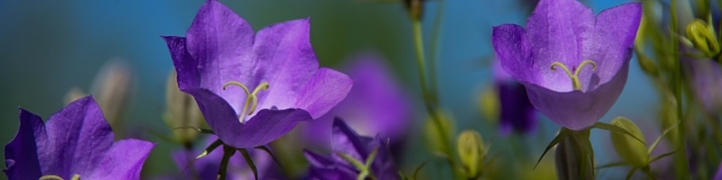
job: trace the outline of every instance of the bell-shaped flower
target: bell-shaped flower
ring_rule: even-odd
[[[499,126],[501,134],[508,134],[513,131],[513,132],[521,134],[529,134],[534,132],[538,126],[537,123],[538,115],[536,110],[530,101],[525,87],[513,79],[501,66],[500,62],[498,60],[494,62],[493,70],[494,80],[494,84],[500,106]]]
[[[305,157],[310,163],[307,179],[364,179],[368,177],[375,177],[375,179],[398,179],[398,173],[388,148],[387,141],[378,137],[374,138],[360,136],[347,125],[343,120],[336,118],[333,123],[331,134],[331,144],[332,154],[329,156],[323,156],[307,150],[304,150]]]
[[[527,22],[526,29],[514,24],[504,24],[493,28],[492,43],[503,68],[516,80],[525,85],[530,100],[534,107],[558,124],[572,130],[582,130],[596,123],[611,107],[615,103],[626,83],[633,45],[641,18],[641,3],[629,3],[602,11],[596,18],[591,10],[576,0],[541,0]]]
[[[39,116],[20,108],[20,120],[18,132],[13,140],[5,146],[5,160],[7,168],[5,172],[9,180],[44,179],[139,179],[142,165],[155,144],[143,140],[127,139],[114,142],[114,135],[100,108],[94,99],[89,96],[72,102],[58,112],[52,115],[45,124]]]
[[[352,80],[347,76],[329,68],[320,68],[309,39],[310,26],[309,19],[294,20],[276,24],[263,28],[255,35],[252,27],[243,19],[226,6],[215,0],[208,0],[199,10],[185,37],[165,36],[177,74],[178,86],[184,92],[192,95],[196,100],[209,126],[225,144],[237,148],[247,148],[267,144],[292,130],[298,122],[311,120],[322,116],[344,98],[351,88]]]

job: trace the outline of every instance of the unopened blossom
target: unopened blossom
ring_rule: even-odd
[[[307,121],[321,117],[345,97],[351,88],[352,80],[347,76],[329,68],[319,68],[319,64],[309,39],[310,26],[309,19],[293,20],[272,25],[264,28],[254,35],[253,28],[243,19],[226,6],[215,0],[209,0],[201,7],[187,32],[186,37],[164,36],[171,54],[178,76],[178,87],[195,98],[209,126],[224,144],[238,148],[247,148],[267,144],[292,130],[298,122]]]
[[[3,171],[10,180],[21,180],[46,178],[53,179],[139,179],[142,165],[155,144],[146,141],[134,139],[127,139],[114,142],[114,137],[112,129],[106,121],[100,108],[92,97],[88,96],[75,101],[69,104],[64,108],[54,114],[44,123],[40,117],[24,109],[20,109],[20,126],[18,132],[13,140],[5,146],[5,160],[7,169]]]
[[[501,106],[499,120],[500,131],[504,134],[508,134],[512,132],[523,134],[533,133],[537,127],[537,111],[532,105],[527,94],[526,88],[521,84],[514,80],[501,66],[498,60],[494,62],[493,70],[494,80],[494,84],[498,99]]]
[[[312,180],[323,179],[356,179],[360,176],[365,177],[374,177],[377,179],[398,179],[398,171],[395,166],[387,145],[385,140],[378,136],[375,138],[360,136],[353,130],[342,120],[338,118],[334,120],[332,130],[329,132],[332,134],[331,141],[331,146],[332,152],[329,156],[325,156],[306,150],[304,152],[306,158],[310,164],[307,178]]]
[[[615,103],[626,83],[633,45],[641,18],[641,3],[629,3],[604,10],[595,18],[592,10],[575,0],[541,0],[528,20],[525,29],[519,25],[505,24],[493,28],[492,40],[494,48],[503,68],[516,80],[525,86],[532,105],[556,123],[571,130],[582,130],[596,123],[611,107]]]
[[[354,57],[345,72],[354,80],[354,85],[347,97],[323,117],[307,124],[302,130],[305,140],[311,144],[322,145],[327,145],[330,141],[330,129],[333,123],[334,117],[340,117],[352,128],[362,136],[374,136],[378,134],[388,138],[392,144],[401,141],[406,134],[411,117],[411,106],[409,101],[389,70],[378,55],[367,53]]]

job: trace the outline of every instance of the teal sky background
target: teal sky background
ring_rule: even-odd
[[[128,61],[134,73],[135,88],[126,117],[128,127],[145,126],[165,133],[169,133],[160,118],[165,105],[164,96],[166,80],[172,65],[166,45],[159,35],[184,35],[203,0],[108,0],[38,1],[5,0],[0,3],[0,142],[9,142],[17,131],[18,107],[22,107],[46,119],[54,112],[63,107],[63,99],[70,88],[79,87],[88,91],[99,68],[109,59],[122,58]],[[423,117],[410,24],[401,3],[370,3],[360,0],[221,0],[252,25],[257,30],[268,25],[288,20],[311,17],[311,41],[322,66],[340,67],[346,58],[363,51],[376,51],[386,57],[404,88],[417,102],[417,120]],[[477,107],[477,98],[481,89],[490,85],[491,79],[488,62],[484,60],[493,53],[490,40],[492,26],[508,23],[525,24],[527,9],[510,0],[441,0],[445,3],[438,63],[438,74],[441,102],[445,109],[452,113],[459,127],[473,128],[481,132],[485,139],[500,144],[498,151],[503,151],[505,138],[496,135],[495,126],[482,119]],[[628,82],[617,103],[602,120],[606,122],[617,116],[625,116],[637,121],[652,121],[655,116],[656,93],[634,59],[631,63]],[[523,140],[533,157],[538,157],[559,127],[543,118],[541,135]],[[167,172],[175,170],[162,155],[176,147],[155,139],[159,144],[147,163],[149,172]],[[598,160],[604,162],[615,153],[608,144],[608,132],[593,131],[592,136]],[[432,0],[427,5],[424,26],[428,55],[431,51],[430,41],[436,6],[440,0]],[[596,0],[586,2],[595,12],[627,2],[622,0]],[[612,178],[616,175],[601,171],[600,178]],[[412,159],[411,163],[425,160],[416,153]],[[412,127],[417,134],[420,128],[418,123]]]

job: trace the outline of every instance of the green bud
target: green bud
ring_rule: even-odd
[[[622,159],[628,163],[636,167],[643,167],[649,165],[649,154],[647,151],[646,141],[644,144],[644,138],[644,137],[641,131],[634,122],[626,118],[622,117],[618,117],[611,121],[612,126],[613,125],[621,128],[627,131],[633,135],[637,138],[635,139],[627,134],[619,132],[610,132],[610,137],[613,145],[615,149]],[[642,140],[643,142],[640,142],[637,139]]]
[[[165,123],[171,128],[179,128],[172,131],[176,139],[183,143],[188,143],[192,141],[197,137],[198,133],[197,131],[187,127],[197,127],[201,126],[203,119],[202,115],[196,102],[193,97],[179,90],[176,78],[176,73],[174,69],[170,74],[168,78],[166,90],[166,108],[167,108],[164,119]]]
[[[689,24],[688,24],[686,32],[687,37],[692,43],[694,47],[702,52],[709,57],[713,57],[720,52],[720,46],[716,37],[714,28],[711,25],[704,21],[699,19],[696,19]]]
[[[483,90],[482,89],[481,95],[478,100],[480,110],[484,118],[492,123],[496,124],[498,122],[500,110],[500,101],[494,88],[487,88]]]
[[[585,147],[591,149],[591,143],[589,140],[589,130],[582,132],[574,132],[575,134],[569,136],[557,144],[555,154],[555,163],[557,178],[561,180],[588,179],[595,179],[594,168],[593,152],[584,151]]]
[[[436,127],[436,123],[434,121],[431,117],[427,117],[425,125],[425,133],[424,133],[427,144],[432,152],[437,153],[443,154],[445,146],[444,142],[442,138],[445,137],[452,137],[453,131],[452,127],[453,127],[452,117],[449,115],[441,111],[436,112],[438,120],[441,122],[441,129],[443,129],[446,136],[442,136],[442,132],[439,131],[439,128]]]
[[[465,169],[466,174],[468,178],[476,178],[481,170],[481,164],[483,163],[483,159],[486,153],[481,135],[475,131],[471,130],[465,130],[458,136],[457,143],[457,152],[460,158],[460,162]]]
[[[667,94],[663,98],[663,102],[660,108],[659,114],[661,121],[662,129],[667,129],[677,124],[679,120],[677,112],[677,108],[678,104],[674,96],[670,93],[664,93]],[[667,132],[666,138],[670,140],[671,143],[676,145],[679,141],[679,128],[675,128],[668,133]]]

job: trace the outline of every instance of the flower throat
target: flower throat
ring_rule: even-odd
[[[581,90],[582,86],[578,76],[584,66],[588,64],[592,66],[592,71],[596,71],[596,64],[594,61],[588,60],[584,60],[578,65],[573,74],[567,66],[560,62],[553,62],[550,68],[551,68],[552,71],[556,71],[556,67],[560,67],[569,77],[572,83],[573,89],[576,90]]]
[[[222,89],[225,90],[227,86],[234,85],[239,87],[243,89],[247,96],[244,105],[242,109],[242,113],[240,114],[239,121],[243,123],[245,119],[245,116],[249,116],[254,113],[255,110],[257,106],[258,100],[257,94],[262,90],[267,90],[270,86],[268,82],[263,82],[260,84],[251,92],[246,86],[239,82],[235,81],[229,81],[223,85]]]

